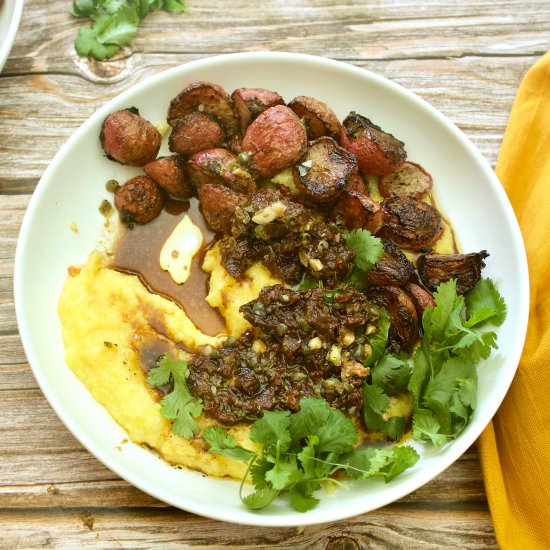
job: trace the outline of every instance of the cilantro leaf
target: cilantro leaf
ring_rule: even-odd
[[[80,28],[75,43],[75,49],[80,56],[91,56],[99,60],[104,60],[111,57],[132,40],[136,34],[140,23],[151,11],[164,10],[173,13],[182,13],[185,9],[185,0],[73,0],[71,13],[74,17],[91,19],[91,26]]]
[[[278,495],[287,493],[293,508],[300,512],[306,512],[316,507],[320,500],[313,493],[321,488],[321,481],[341,484],[333,476],[339,471],[354,479],[364,479],[378,475],[388,481],[416,462],[419,458],[417,452],[408,447],[372,448],[353,448],[357,441],[357,433],[353,422],[340,411],[332,408],[322,398],[302,398],[299,411],[295,413],[266,411],[263,417],[254,423],[251,430],[252,439],[261,447],[257,453],[242,448],[231,435],[221,428],[206,428],[203,432],[203,437],[211,447],[209,453],[222,454],[248,462],[249,466],[241,484],[240,497],[244,505],[251,510],[259,510],[271,504]],[[255,490],[246,496],[242,494],[244,482],[250,473]],[[159,379],[164,380],[165,376],[158,375]]]
[[[164,0],[162,8],[167,11],[173,13],[181,13],[185,10],[186,6],[185,0]]]
[[[384,253],[384,249],[381,240],[373,235],[367,229],[357,229],[355,230],[345,232],[346,247],[355,252],[354,265],[363,271],[367,271],[373,267],[380,259]]]
[[[246,496],[241,496],[241,500],[245,506],[251,510],[259,510],[264,508],[273,502],[280,492],[269,485],[265,485]]]
[[[302,478],[302,474],[298,467],[296,454],[291,454],[283,456],[277,455],[273,467],[265,473],[265,478],[275,490],[283,490],[287,489]]]
[[[207,427],[201,432],[204,439],[210,446],[209,453],[214,454],[222,454],[238,460],[246,462],[251,458],[257,454],[253,451],[246,449],[239,445],[234,437],[221,427]]]
[[[199,427],[194,419],[202,413],[202,401],[192,396],[188,389],[186,380],[187,372],[187,362],[174,360],[164,354],[157,364],[158,366],[150,370],[148,374],[148,383],[155,386],[164,385],[171,379],[173,383],[173,390],[160,400],[162,416],[173,421],[172,429],[176,434],[186,438],[190,438],[199,431]]]
[[[372,370],[372,383],[377,386],[381,387],[389,395],[396,395],[406,390],[411,376],[411,360],[408,358],[403,358],[390,354],[385,354]]]
[[[82,0],[78,1],[74,0],[72,5],[71,14],[75,17],[90,17],[98,8],[99,3],[100,5],[100,0]]]
[[[89,27],[84,27],[79,30],[75,43],[75,49],[80,56],[92,56],[98,60],[103,60],[113,56],[120,48],[116,45],[104,45],[98,41],[96,32]]]
[[[342,458],[344,467],[348,476],[353,479],[365,479],[375,476],[382,476],[387,483],[405,470],[415,464],[420,458],[417,452],[411,446],[393,446],[385,448],[362,448],[356,449]]]
[[[363,387],[363,418],[366,426],[370,429],[387,433],[390,438],[396,440],[402,437],[405,427],[405,418],[394,416],[385,419],[383,415],[389,407],[390,401],[388,396],[381,387],[365,383]]]
[[[386,309],[382,308],[379,311],[379,318],[376,332],[370,337],[368,341],[372,351],[371,355],[366,360],[364,363],[365,366],[369,366],[377,362],[382,356],[385,350],[387,344],[390,325],[389,315]]]
[[[357,442],[357,435],[353,422],[339,410],[331,408],[323,399],[309,398],[303,398],[300,403],[301,410],[291,416],[290,431],[293,440],[298,441],[314,435],[318,438],[317,452],[335,452],[340,453],[348,450]]]
[[[465,296],[468,318],[465,324],[470,328],[479,324],[490,321],[499,327],[504,322],[507,312],[507,308],[503,298],[496,288],[493,281],[488,278],[480,280],[476,286],[469,292]]]
[[[251,428],[250,436],[253,441],[262,445],[266,454],[273,454],[277,449],[281,452],[288,450],[291,440],[289,429],[290,425],[290,411],[265,411],[263,417],[257,420]]]
[[[436,306],[425,309],[422,320],[424,335],[420,347],[416,350],[413,362],[413,370],[408,386],[415,403],[413,418],[413,438],[432,441],[437,446],[457,436],[466,426],[474,412],[477,396],[477,377],[476,364],[489,356],[491,349],[496,347],[496,332],[483,330],[485,322],[502,323],[506,314],[506,305],[490,279],[483,279],[464,297],[456,293],[456,281],[453,279],[440,285],[434,295]]]
[[[434,416],[431,410],[419,408],[415,410],[413,417],[413,438],[420,440],[422,439],[431,440],[434,445],[439,446],[443,445],[448,440],[448,436],[440,433],[440,425],[438,421]]]
[[[386,452],[388,456],[386,463],[381,470],[382,473],[386,482],[390,481],[407,469],[413,466],[420,458],[418,453],[412,447],[403,445],[404,446],[396,446],[386,449],[382,449],[382,452]]]
[[[295,487],[289,491],[291,504],[294,509],[299,512],[304,513],[316,507],[320,501],[318,498],[306,494]]]

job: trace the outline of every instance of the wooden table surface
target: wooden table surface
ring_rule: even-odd
[[[243,527],[205,519],[165,505],[121,480],[83,449],[55,415],[37,385],[24,354],[18,334],[12,293],[14,256],[20,226],[28,201],[43,171],[66,139],[100,106],[125,89],[169,67],[214,54],[243,51],[274,50],[310,53],[345,61],[389,77],[420,95],[456,123],[494,166],[513,99],[524,73],[550,47],[550,2],[546,0],[436,1],[391,0],[338,2],[331,0],[272,0],[268,2],[191,0],[184,15],[154,14],[145,19],[134,42],[118,62],[92,63],[75,55],[73,42],[80,23],[69,15],[70,1],[27,0],[19,32],[0,81],[0,548],[99,546],[103,548],[168,547],[225,548],[497,548],[475,445],[435,480],[403,499],[381,509],[346,521],[302,528]]]

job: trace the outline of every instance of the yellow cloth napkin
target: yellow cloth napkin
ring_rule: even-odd
[[[513,107],[497,164],[496,171],[511,201],[521,228],[527,252],[531,289],[530,316],[526,341],[518,371],[509,392],[495,417],[479,439],[479,448],[487,495],[498,542],[502,549],[534,550],[550,548],[550,51],[528,71],[521,85]]]

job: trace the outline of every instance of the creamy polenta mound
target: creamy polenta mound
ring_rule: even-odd
[[[122,273],[108,267],[104,256],[96,251],[90,255],[86,264],[80,268],[72,268],[63,288],[58,307],[62,328],[66,362],[91,393],[96,401],[105,407],[126,432],[132,441],[155,450],[169,463],[199,470],[211,476],[226,476],[241,479],[246,468],[243,463],[218,455],[209,454],[205,443],[199,438],[185,439],[173,433],[170,422],[160,414],[159,393],[147,383],[147,376],[141,360],[149,354],[155,357],[165,353],[178,360],[187,360],[190,355],[181,348],[196,351],[202,346],[217,346],[226,335],[208,336],[199,331],[180,307],[170,300],[149,292],[136,276]],[[223,270],[216,246],[205,257],[205,269],[211,272],[209,302],[226,316],[229,335],[239,336],[248,324],[237,312],[241,304],[257,297],[261,287],[278,283],[262,265],[251,266],[247,277],[238,282]],[[239,442],[250,448],[247,425],[235,425],[228,429]],[[197,419],[201,429],[216,422],[203,417]]]

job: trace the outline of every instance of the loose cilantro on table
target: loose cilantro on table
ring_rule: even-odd
[[[174,13],[182,13],[185,8],[185,0],[74,0],[71,12],[74,17],[89,18],[93,21],[90,27],[82,27],[79,31],[75,43],[76,52],[82,56],[91,56],[98,60],[104,60],[111,57],[132,40],[136,33],[140,23],[150,12],[162,10]]]
[[[166,394],[160,402],[161,406],[161,414],[166,418],[173,421],[172,428],[175,433],[187,439],[198,433],[199,427],[195,420],[201,413],[203,407],[201,399],[193,397],[189,391],[186,380],[187,372],[187,364],[183,361],[173,360],[164,354],[157,363],[157,367],[152,368],[148,373],[147,381],[151,386],[161,387],[172,382],[174,387],[171,392]]]
[[[300,411],[292,414],[288,411],[264,412],[264,416],[252,425],[250,439],[261,448],[257,451],[251,451],[240,446],[233,437],[220,427],[208,427],[201,433],[210,447],[209,453],[221,454],[247,462],[248,466],[240,491],[241,500],[249,509],[257,510],[267,507],[279,494],[288,493],[292,507],[299,512],[305,512],[315,507],[320,500],[313,494],[325,483],[342,484],[339,474],[343,474],[352,479],[363,479],[378,476],[388,481],[417,462],[419,456],[415,450],[406,446],[396,446],[385,448],[355,448],[358,438],[353,422],[340,411],[332,408],[321,398],[302,398]],[[247,496],[243,494],[244,481],[250,474],[255,490]]]

